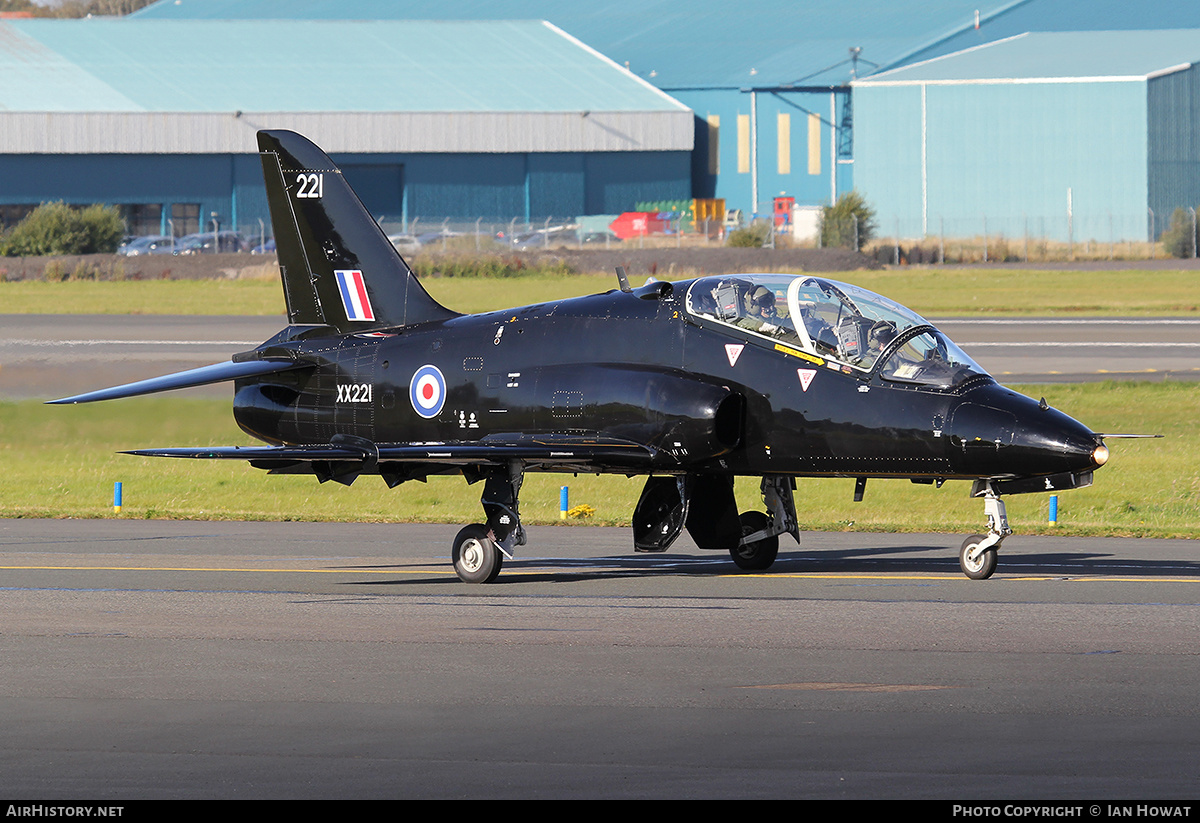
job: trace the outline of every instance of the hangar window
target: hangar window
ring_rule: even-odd
[[[117,208],[126,225],[128,234],[136,236],[156,235],[161,233],[163,208],[161,203],[148,204],[144,203],[129,203],[125,204],[118,204]]]
[[[171,208],[171,220],[174,236],[179,237],[200,232],[200,205],[196,203],[172,203]]]
[[[17,204],[13,205],[0,205],[0,229],[6,229],[16,225],[20,222],[37,208],[37,204]]]

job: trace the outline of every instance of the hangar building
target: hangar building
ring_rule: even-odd
[[[904,172],[891,130],[916,109],[902,86],[868,86],[879,75],[1022,35],[1187,30],[1200,29],[1200,5],[1191,0],[1002,0],[864,0],[832,5],[822,0],[693,0],[685,5],[639,0],[600,0],[586,5],[537,0],[510,0],[500,6],[481,0],[162,0],[120,21],[10,23],[0,38],[0,70],[41,54],[46,71],[29,72],[29,98],[52,100],[42,83],[56,72],[76,72],[135,102],[129,113],[181,123],[180,110],[205,128],[183,128],[191,147],[165,149],[126,145],[104,153],[12,150],[12,116],[74,115],[65,131],[97,130],[88,82],[61,82],[54,92],[67,101],[49,113],[44,103],[8,105],[13,87],[0,88],[0,176],[49,183],[49,195],[82,202],[110,184],[95,185],[94,169],[131,184],[143,168],[164,192],[145,181],[125,201],[163,204],[162,224],[177,210],[252,226],[261,213],[241,162],[228,149],[204,149],[199,138],[216,121],[236,111],[303,117],[304,129],[323,116],[326,130],[353,127],[372,139],[332,148],[379,216],[530,217],[621,211],[643,200],[714,196],[747,213],[769,213],[777,195],[816,207],[855,187],[879,209],[884,231],[936,231],[943,220],[971,218],[954,231],[972,231],[975,224],[1035,220],[1033,231],[1067,212],[1033,187],[988,205],[986,214],[902,209],[885,181]],[[1002,76],[970,78],[965,56],[954,58],[965,74],[958,94],[998,101],[999,87],[1009,81],[1012,110],[980,113],[1000,133],[1018,127],[1027,111],[1045,118],[1024,135],[1047,134],[1046,142],[1026,142],[1028,161],[1060,166],[1056,112],[1040,100],[1050,86]],[[1115,130],[1146,133],[1145,164],[1151,164],[1152,134],[1179,134],[1178,119],[1191,115],[1158,96],[1160,67],[1142,72],[1148,101],[1140,106],[1112,106],[1112,95],[1101,94]],[[1089,199],[1086,182],[1072,200],[1075,236],[1146,235],[1128,204]],[[1064,53],[1056,70],[1079,91],[1103,87],[1082,81],[1126,70],[1119,37],[1074,67]],[[609,128],[609,143],[571,143],[567,115],[595,124],[604,110],[638,122],[634,129]],[[490,111],[525,135],[503,147],[459,115]],[[415,36],[400,23],[450,19],[482,27],[459,29],[452,40]],[[949,180],[964,160],[926,144],[927,185],[940,175]],[[480,21],[499,15],[522,21],[549,20],[545,41]],[[1158,220],[1175,205],[1147,175],[1145,205]],[[42,187],[31,183],[12,193],[0,182],[0,209],[27,204]],[[564,64],[546,65],[564,41],[576,49]],[[616,73],[592,74],[582,68],[591,59]],[[1048,48],[1068,48],[1075,40],[1044,40]],[[618,85],[638,101],[610,99]],[[1179,175],[1194,174],[1194,166],[1177,159]],[[377,33],[375,39],[352,34],[356,25]],[[396,118],[426,125],[394,129]],[[53,37],[37,25],[63,27]],[[977,207],[978,199],[944,209]]]
[[[817,0],[752,0],[734,5],[722,0],[693,0],[685,4],[631,0],[601,0],[587,5],[540,0],[508,0],[502,4],[464,0],[165,0],[131,15],[131,19],[279,19],[486,19],[496,17],[547,19],[695,111],[691,196],[724,198],[728,207],[751,213],[771,213],[773,197],[783,195],[809,205],[826,203],[853,187],[853,129],[849,82],[857,71],[868,72],[930,40],[959,32],[971,19],[961,0],[927,0],[923,3],[874,0],[843,6]],[[987,15],[1009,2],[975,2]]]
[[[860,0],[832,5],[824,0],[753,0],[735,4],[719,0],[692,0],[685,4],[635,0],[598,0],[589,4],[565,4],[555,0],[509,0],[501,5],[481,0],[163,0],[132,15],[136,19],[295,19],[382,18],[434,19],[533,18],[549,20],[690,107],[696,113],[692,181],[694,195],[722,197],[731,208],[767,213],[775,196],[786,195],[805,205],[828,204],[837,194],[857,187],[872,204],[878,200],[874,189],[890,172],[873,164],[896,159],[875,149],[891,140],[892,121],[859,109],[860,80],[872,79],[879,73],[1027,33],[1122,32],[1200,28],[1200,5],[1193,0],[1005,0],[998,2],[951,0]],[[1174,129],[1157,121],[1181,116],[1166,103],[1108,110],[1122,131]],[[1119,37],[1105,68],[1102,54],[1088,55],[1087,66],[1066,67],[1065,77],[1103,77],[1123,69]],[[998,128],[1013,127],[1042,104],[1032,100],[986,116]],[[1062,147],[1053,140],[1026,146],[1027,151],[1044,154],[1043,164],[1056,163]],[[1032,191],[1017,213],[1031,215],[1045,210],[1039,195]],[[890,203],[879,205],[883,222],[894,223],[897,216]],[[964,83],[959,91],[967,96],[984,87]],[[1148,195],[1147,202],[1156,212],[1169,207]],[[1007,202],[988,209],[1012,211],[1017,207]],[[877,87],[871,100],[887,96]],[[1042,108],[1044,116],[1053,120],[1055,112]],[[860,146],[876,146],[863,156]]]
[[[417,216],[504,219],[621,212],[640,200],[688,198],[694,117],[685,106],[554,26],[542,21],[240,21],[93,19],[0,22],[0,216],[10,223],[44,200],[119,203],[135,233],[187,233],[220,225],[258,234],[261,220],[269,225],[254,134],[259,128],[289,128],[305,134],[329,151],[376,217],[400,221]]]
[[[1045,237],[1065,241],[1113,242],[1157,237],[1167,226],[1173,209],[1200,203],[1200,30],[1027,33],[859,80],[853,83],[857,126],[857,181],[877,209],[883,234],[903,237],[996,235]]]

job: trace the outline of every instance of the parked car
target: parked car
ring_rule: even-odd
[[[175,253],[182,238],[168,238],[166,242],[159,244],[148,250],[148,254],[154,255],[171,254]]]
[[[546,247],[556,248],[563,245],[575,246],[580,243],[577,228],[556,228],[549,231],[536,231],[519,237],[513,244],[514,249],[534,249]]]
[[[441,229],[435,231],[427,232],[417,236],[416,239],[421,245],[428,245],[442,242],[444,238],[462,237],[463,233],[447,229]]]
[[[232,231],[216,232],[215,238],[213,232],[203,232],[185,236],[177,241],[175,254],[186,255],[217,252],[221,253],[242,252],[247,251],[249,247],[247,242],[238,232]]]
[[[173,242],[173,237],[160,235],[150,235],[133,238],[118,247],[117,254],[125,256],[135,256],[158,253],[170,252]]]
[[[609,232],[582,232],[578,226],[552,227],[548,232],[543,230],[517,235],[512,244],[513,248],[525,250],[543,248],[557,248],[563,246],[571,247],[585,245],[619,243],[621,239]]]
[[[274,238],[272,238],[259,245],[254,247],[250,252],[252,254],[272,254],[276,252],[276,242]]]
[[[422,244],[420,240],[412,235],[404,234],[396,234],[392,235],[388,235],[388,239],[401,255],[418,253],[421,249]]]

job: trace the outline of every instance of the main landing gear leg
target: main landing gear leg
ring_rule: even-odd
[[[786,476],[772,475],[762,477],[761,492],[767,512],[747,511],[739,516],[742,534],[741,540],[730,552],[734,563],[743,570],[760,571],[769,568],[777,558],[779,534],[790,533],[798,542],[799,534],[793,498],[794,479]]]
[[[487,524],[474,524],[464,527],[455,538],[452,551],[453,566],[462,582],[475,583],[492,582],[500,572],[504,558],[512,559],[514,546],[526,544],[526,533],[520,522],[518,510],[518,498],[523,479],[523,465],[518,461],[512,461],[507,467],[493,470],[487,477],[481,499]]]
[[[960,568],[969,579],[988,579],[994,572],[997,565],[997,552],[1003,540],[1013,532],[1008,523],[1005,504],[989,483],[985,482],[977,494],[973,488],[973,496],[983,496],[988,524],[988,534],[968,537],[960,548]]]

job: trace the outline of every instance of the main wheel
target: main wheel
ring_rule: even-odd
[[[778,535],[761,539],[753,543],[736,545],[730,549],[731,558],[740,569],[751,571],[760,571],[768,569],[776,559],[778,551]],[[768,527],[770,523],[768,516],[762,512],[750,511],[740,515],[741,534],[745,536],[762,530]]]
[[[463,528],[455,538],[452,551],[453,564],[457,575],[464,583],[488,583],[495,579],[502,567],[503,556],[486,526],[479,524],[473,524]]]
[[[977,551],[979,545],[986,538],[982,535],[973,535],[964,541],[960,550],[960,566],[964,574],[971,579],[980,580],[989,578],[995,571],[997,564],[997,553],[994,547],[981,552]]]

